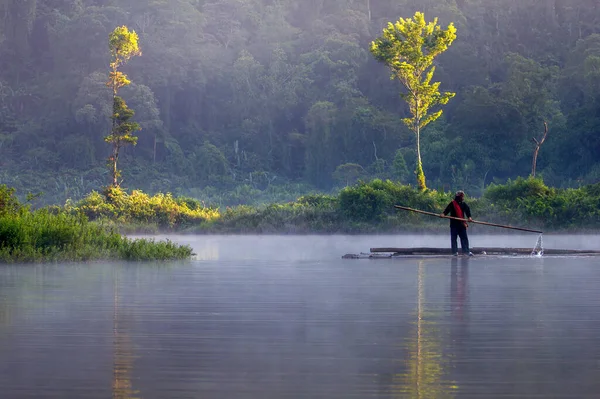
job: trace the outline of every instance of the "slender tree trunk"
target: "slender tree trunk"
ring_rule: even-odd
[[[422,164],[420,148],[420,122],[421,116],[419,113],[418,101],[419,100],[415,99],[416,103],[415,110],[415,123],[414,130],[416,134],[417,152],[417,167],[416,171],[417,177],[417,184],[420,191],[424,191],[427,189],[426,185],[425,176],[423,171]]]
[[[532,167],[532,172],[531,174],[533,178],[535,178],[536,170],[537,159],[541,145],[543,144],[546,139],[548,132],[548,127],[546,122],[544,122],[544,128],[545,126],[544,134],[541,140],[538,141],[534,136],[532,139],[533,143],[534,141],[535,147],[533,156]]]
[[[416,128],[417,151],[417,168],[416,172],[417,176],[417,183],[419,190],[423,191],[426,190],[426,184],[425,177],[422,166],[422,162],[420,148],[420,130],[418,126]]]
[[[165,88],[165,98],[163,110],[165,130],[169,133],[171,132],[171,120],[172,92],[170,78],[167,79],[167,84]]]
[[[540,145],[536,145],[536,147],[534,151],[532,166],[532,172],[531,174],[534,179],[535,177],[536,171],[536,167],[537,159],[540,147],[538,146]]]
[[[117,121],[115,115],[116,111],[115,100],[116,102],[117,92],[117,63],[112,64],[113,73],[112,86],[113,95],[112,122],[111,135],[114,135],[117,129]],[[113,141],[113,151],[111,159],[112,179],[112,186],[116,188],[118,184],[117,177],[117,166],[118,150],[117,143]]]
[[[419,168],[421,168],[422,163],[420,149],[420,133],[417,127],[416,139],[417,141],[417,160]]]
[[[118,167],[117,163],[118,163],[119,152],[119,148],[118,144],[115,143],[113,147],[112,166],[113,183],[113,187],[117,187],[119,186],[118,181],[118,171],[117,167]]]
[[[153,163],[156,163],[156,158],[157,140],[157,136],[155,133],[154,137],[153,152]]]

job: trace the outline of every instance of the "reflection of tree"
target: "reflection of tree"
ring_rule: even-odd
[[[0,297],[0,334],[4,328],[10,325],[11,319],[12,318],[10,305],[5,300]]]
[[[119,317],[119,267],[115,266],[113,279],[114,287],[113,320],[113,378],[112,395],[113,399],[134,399],[134,396],[137,392],[133,390],[131,380],[131,374],[133,367],[133,357],[131,349],[131,343],[123,321]]]
[[[442,398],[451,398],[454,390],[458,388],[449,381],[444,379],[449,365],[448,359],[444,358],[440,342],[440,332],[436,327],[436,322],[427,319],[425,306],[424,280],[425,276],[424,263],[421,259],[418,263],[417,302],[417,315],[415,336],[409,338],[408,346],[409,356],[406,374],[395,375],[394,391],[398,397],[407,398],[431,399]]]
[[[9,282],[4,273],[0,274],[0,289],[3,289],[0,292],[0,334],[4,328],[10,325],[11,317],[12,319],[11,311],[11,307],[9,301],[9,297],[5,291],[3,296],[4,286],[10,286]]]

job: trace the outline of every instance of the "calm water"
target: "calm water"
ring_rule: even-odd
[[[372,237],[178,237],[171,239],[191,244],[198,255],[197,260],[168,264],[131,264],[109,263],[42,266],[0,266],[0,398],[455,398],[599,398],[600,392],[600,258],[550,257],[439,258],[379,260],[341,260],[341,254],[361,252],[375,246],[447,246],[448,237]],[[543,238],[546,248],[598,249],[599,236],[548,236]],[[471,236],[473,246],[534,246],[537,236]]]

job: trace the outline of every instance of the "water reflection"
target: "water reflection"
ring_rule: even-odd
[[[120,303],[120,276],[121,268],[116,266],[113,270],[113,290],[114,288],[113,301],[113,372],[112,395],[112,399],[136,399],[135,395],[139,393],[132,388],[131,376],[133,369],[133,362],[132,343],[129,334],[129,323],[131,316],[128,312],[121,310]]]
[[[120,398],[263,398],[416,398],[423,399],[476,397],[481,398],[516,397],[597,398],[600,388],[598,376],[600,353],[600,271],[596,258],[567,258],[493,257],[344,261],[330,253],[347,253],[346,243],[332,239],[326,249],[321,237],[287,239],[227,238],[207,244],[202,236],[194,246],[218,246],[220,261],[137,264],[99,263],[74,265],[0,266],[0,397],[13,399]]]
[[[195,260],[209,261],[210,260],[215,261],[219,260],[220,256],[220,250],[219,245],[212,240],[208,239],[200,245],[197,245],[194,249],[195,256],[194,257]]]
[[[415,326],[411,337],[409,337],[407,346],[408,350],[407,372],[396,376],[394,390],[398,397],[423,399],[452,398],[457,389],[457,385],[448,379],[449,371],[451,365],[448,355],[443,351],[442,342],[445,332],[435,320],[439,315],[427,308],[426,293],[426,267],[424,259],[417,262],[417,305]]]
[[[458,322],[459,325],[466,325],[465,318],[468,317],[468,312],[466,308],[468,304],[468,282],[469,258],[460,258],[460,263],[458,258],[452,258],[450,267],[451,273],[450,298],[451,313],[454,320]]]

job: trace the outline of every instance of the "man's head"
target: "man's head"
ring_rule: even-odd
[[[462,190],[460,190],[456,192],[455,196],[455,200],[457,200],[457,202],[462,202],[464,199],[465,194],[464,193]]]

